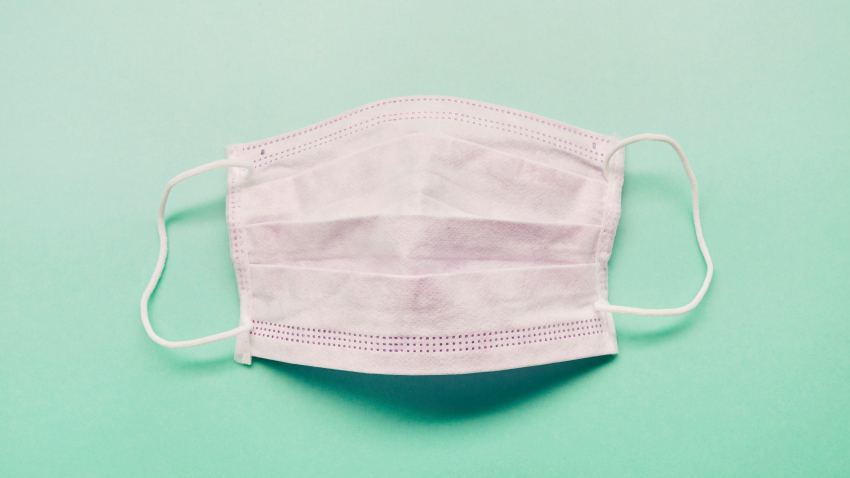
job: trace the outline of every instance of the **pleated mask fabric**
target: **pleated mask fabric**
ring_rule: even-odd
[[[411,375],[472,373],[515,368],[618,353],[612,312],[664,315],[691,310],[705,294],[713,269],[699,224],[696,182],[681,149],[671,139],[657,135],[618,139],[513,109],[452,97],[419,96],[381,100],[291,133],[226,148],[227,158],[183,173],[169,183],[160,205],[161,260],[142,299],[142,320],[150,337],[169,348],[191,346],[236,336],[236,362],[250,364],[253,357],[356,372]],[[690,305],[677,309],[648,310],[608,305],[608,264],[619,219],[625,144],[644,139],[668,142],[678,151],[693,188],[695,226],[708,269],[703,289]],[[167,249],[163,210],[171,187],[187,177],[216,167],[228,167],[226,213],[240,300],[239,326],[230,331],[197,340],[173,342],[158,337],[150,326],[146,304],[163,270]]]

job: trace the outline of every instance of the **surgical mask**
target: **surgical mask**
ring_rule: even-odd
[[[236,336],[235,361],[247,365],[255,357],[319,367],[380,374],[459,374],[516,368],[618,353],[613,314],[674,315],[692,310],[706,293],[714,270],[699,221],[697,183],[678,143],[663,135],[641,135],[621,140],[509,108],[451,97],[407,97],[376,102],[291,133],[226,148],[227,158],[181,173],[167,184],[157,215],[161,248],[154,274],[141,300],[141,319],[150,338],[167,348],[190,347]],[[673,309],[641,309],[608,304],[608,264],[620,215],[625,145],[644,140],[667,142],[676,150],[691,184],[696,237],[708,268],[703,285],[691,304]],[[168,246],[163,212],[172,186],[189,177],[218,167],[228,167],[226,213],[240,302],[239,325],[232,330],[196,340],[173,342],[161,338],[151,329],[146,306],[165,266]]]

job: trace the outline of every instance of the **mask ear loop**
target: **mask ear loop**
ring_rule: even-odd
[[[683,314],[691,310],[699,304],[709,287],[713,274],[713,264],[703,237],[700,220],[697,182],[683,151],[676,141],[666,135],[652,134],[642,134],[627,138],[616,144],[610,152],[605,156],[603,164],[603,172],[606,178],[611,181],[609,166],[612,156],[620,149],[630,144],[645,140],[665,142],[671,146],[678,154],[691,185],[692,194],[694,226],[700,250],[704,258],[707,268],[706,276],[703,285],[693,300],[688,304],[682,307],[667,309],[646,309],[613,305],[603,300],[595,302],[595,307],[598,311],[648,316],[663,316]]]
[[[162,197],[158,211],[157,220],[160,239],[160,251],[157,263],[152,277],[141,299],[141,316],[144,327],[150,338],[160,345],[171,348],[186,348],[209,343],[225,339],[249,332],[253,329],[253,323],[240,326],[228,331],[193,340],[179,341],[168,341],[158,336],[153,330],[149,320],[147,307],[150,296],[156,287],[164,269],[168,250],[167,237],[164,216],[166,204],[171,188],[181,181],[197,174],[221,167],[233,167],[244,168],[248,170],[248,175],[244,178],[247,179],[253,172],[254,168],[252,164],[243,161],[227,160],[219,160],[181,173],[168,182]]]

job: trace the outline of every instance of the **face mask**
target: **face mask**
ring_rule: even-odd
[[[408,97],[373,103],[297,131],[257,142],[227,147],[227,158],[181,173],[167,184],[157,215],[161,246],[157,267],[141,301],[141,317],[148,336],[161,345],[174,348],[194,346],[236,336],[236,361],[248,365],[256,357],[320,367],[381,374],[456,374],[508,369],[618,353],[612,312],[646,315],[676,315],[694,309],[706,292],[714,270],[700,227],[696,180],[678,143],[663,135],[639,135],[622,141],[517,110],[449,97]],[[608,304],[608,265],[619,217],[625,145],[644,140],[667,142],[676,150],[691,184],[696,235],[708,269],[703,286],[690,304],[674,309],[641,309]],[[167,252],[164,210],[170,189],[185,178],[219,167],[228,167],[226,213],[241,306],[238,328],[194,341],[171,342],[157,336],[149,323],[147,304],[164,268]]]

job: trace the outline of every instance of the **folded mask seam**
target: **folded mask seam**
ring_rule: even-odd
[[[508,272],[529,271],[533,272],[573,268],[574,269],[592,267],[596,266],[596,263],[585,263],[554,265],[523,267],[516,267],[500,269],[469,271],[458,271],[439,273],[432,273],[416,275],[410,275],[392,274],[376,272],[365,272],[361,271],[328,269],[322,268],[259,263],[250,263],[248,266],[258,268],[270,268],[335,274],[336,273],[365,277],[377,277],[410,280],[417,280],[458,275],[480,275],[490,273],[501,273]]]
[[[472,350],[493,350],[504,347],[545,343],[571,338],[583,338],[604,333],[604,322],[599,316],[592,319],[559,323],[519,329],[462,334],[439,336],[406,336],[390,337],[296,326],[254,320],[255,327],[249,334],[256,337],[306,345],[317,345],[372,352],[397,352],[416,353],[418,348],[420,353],[461,352]],[[390,344],[387,340],[397,342]],[[396,350],[392,347],[403,347]]]
[[[236,168],[229,168],[229,194],[231,202],[229,214],[230,223],[229,232],[232,243],[232,256],[235,270],[240,301],[240,325],[246,325],[253,321],[253,306],[248,255],[245,250],[246,245],[245,228],[242,211],[241,196],[242,182],[240,176],[240,170]],[[251,356],[250,341],[237,338],[237,356],[242,356],[244,361]]]
[[[391,216],[382,214],[370,214],[366,215],[325,219],[293,220],[278,220],[249,223],[245,225],[246,229],[250,228],[280,224],[281,225],[321,225],[338,222],[368,220],[389,217],[424,217],[419,214],[396,214]],[[599,224],[576,222],[545,222],[525,221],[491,218],[483,216],[462,217],[444,216],[427,216],[441,219],[448,218],[449,221],[492,222],[503,224],[515,224],[520,226],[561,227],[583,227],[600,228],[603,226]]]
[[[356,124],[348,128],[338,131],[326,136],[271,155],[265,158],[259,158],[252,160],[256,167],[260,168],[273,163],[282,158],[296,155],[356,133],[386,122],[397,121],[425,119],[451,120],[464,122],[474,125],[498,129],[549,144],[579,156],[587,160],[601,163],[603,159],[588,157],[583,152],[574,150],[569,147],[525,133],[519,132],[504,128],[480,123],[480,121],[487,121],[516,128],[522,128],[517,126],[456,113],[444,113],[468,117],[479,122],[472,121],[468,119],[453,117],[422,116],[406,118],[390,118],[377,121],[378,119],[388,117],[386,115]],[[340,136],[320,142],[323,139],[335,136],[342,132],[366,123],[372,123],[361,128],[352,130]],[[535,135],[548,136],[543,133],[531,132]],[[277,156],[292,150],[298,150],[281,156]],[[263,159],[268,159],[264,162],[258,162]],[[439,112],[433,112],[439,114],[444,114]],[[559,137],[557,141],[562,141]],[[594,152],[593,154],[602,154]]]
[[[243,241],[240,221],[241,211],[241,204],[239,192],[236,183],[236,174],[235,171],[231,173],[230,184],[230,190],[232,205],[231,238],[233,246],[233,252],[237,282],[239,287],[240,295],[247,290],[248,286],[246,279],[246,274],[243,268],[244,257],[242,253]]]
[[[459,274],[463,273],[472,274],[499,273],[505,271],[515,271],[521,269],[527,269],[531,270],[543,268],[556,267],[579,266],[594,266],[594,263],[566,263],[555,265],[546,265],[528,264],[518,267],[512,264],[504,267],[495,267],[491,265],[486,265],[482,268],[478,269],[466,269],[457,271],[437,272],[431,272],[416,274],[404,274],[400,272],[366,272],[356,269],[337,268],[325,266],[326,267],[320,267],[313,265],[294,265],[290,263],[253,263],[249,266],[289,268],[290,269],[309,270],[319,272],[346,274],[362,274],[367,275],[372,274],[384,277],[401,278],[426,279],[431,277],[452,274]]]
[[[464,105],[482,108],[491,111],[521,118],[543,124],[576,136],[587,138],[610,144],[611,140],[596,133],[589,132],[583,133],[580,128],[527,112],[499,106],[485,104],[459,98],[430,96],[423,97],[403,97],[375,102],[349,111],[325,121],[314,124],[298,130],[275,137],[246,144],[242,146],[242,151],[248,151],[297,136],[315,131],[337,122],[375,108],[404,103],[424,101],[456,103]],[[593,151],[588,151],[594,154],[603,154]]]
[[[606,245],[606,241],[610,232],[611,215],[613,214],[612,205],[614,197],[613,185],[613,181],[609,180],[605,202],[603,218],[598,246],[596,253],[597,259],[597,293],[602,299],[607,289],[607,262],[606,253],[607,249]]]
[[[614,173],[608,178],[609,182],[602,227],[600,234],[598,249],[596,253],[597,259],[597,293],[599,299],[607,302],[608,296],[608,264],[613,248],[613,242],[621,211],[621,193],[624,175],[623,165],[625,152],[621,150],[616,156],[614,162]],[[604,323],[608,324],[607,331],[612,340],[613,351],[617,350],[615,331],[615,327],[612,314],[607,312],[599,312],[605,319]]]

